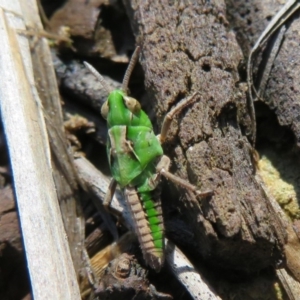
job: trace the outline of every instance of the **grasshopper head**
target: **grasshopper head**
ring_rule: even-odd
[[[124,92],[120,90],[115,90],[110,93],[108,98],[102,106],[101,111],[103,118],[107,120],[108,127],[124,125],[122,126],[144,126],[152,128],[152,124],[148,117],[142,109],[140,103],[135,99],[131,97],[126,96]]]
[[[140,114],[141,108],[140,103],[136,99],[129,97],[125,96],[124,92],[120,90],[113,90],[109,95],[107,101],[104,102],[101,109],[101,114],[103,118],[107,120],[109,126],[125,125],[128,126],[132,124],[132,120],[139,117],[139,112]]]
[[[110,107],[115,107],[124,110],[128,109],[131,113],[136,115],[140,112],[141,108],[141,106],[139,102],[134,98],[125,95],[120,91],[116,90],[116,91],[111,92],[107,100],[103,104],[101,108],[101,114],[104,119],[107,119],[110,109]],[[122,95],[124,104],[125,107],[119,107],[122,106],[119,98],[120,95]]]

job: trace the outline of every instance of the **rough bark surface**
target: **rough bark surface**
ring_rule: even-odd
[[[244,55],[248,56],[251,49],[260,35],[271,20],[281,8],[284,4],[285,1],[277,0],[267,0],[263,1],[255,0],[251,1],[237,0],[225,0],[227,13],[228,18],[231,26],[236,33],[237,40],[239,44],[243,51]]]
[[[300,21],[299,20],[299,12],[296,12],[292,18],[285,23],[286,29],[280,50],[274,62],[272,70],[266,86],[265,92],[260,99],[277,115],[278,122],[282,126],[286,126],[292,130],[295,136],[298,147],[300,142],[300,131],[299,116],[300,112],[299,99],[299,65],[299,46],[300,39],[298,33]],[[228,16],[232,21],[237,32],[237,38],[243,50],[245,55],[249,54],[251,48],[269,22],[282,7],[284,3],[283,1],[255,1],[251,2],[226,0]],[[265,53],[265,59],[271,53]],[[263,68],[256,65],[255,68]]]
[[[211,1],[207,3],[156,1],[124,1],[130,13],[138,44],[142,46],[142,63],[145,73],[145,81],[151,100],[155,102],[159,123],[174,104],[183,98],[197,91],[201,92],[199,100],[180,114],[177,125],[173,125],[167,145],[167,153],[172,159],[174,173],[185,178],[205,190],[210,189],[214,191],[214,196],[186,204],[193,196],[185,194],[180,204],[180,217],[193,228],[194,240],[198,246],[198,252],[207,260],[213,259],[213,263],[225,267],[254,271],[275,263],[281,255],[281,246],[284,242],[284,234],[281,223],[273,213],[265,193],[254,178],[255,168],[252,163],[251,147],[243,132],[250,122],[246,110],[245,86],[239,75],[239,65],[243,58],[241,50],[236,41],[234,33],[228,29],[228,23],[225,17],[225,5],[223,1]],[[170,199],[164,198],[165,206],[176,209]]]
[[[299,100],[299,38],[298,34],[299,28],[299,8],[269,39],[265,44],[261,45],[258,54],[253,66],[254,71],[253,78],[260,96],[256,101],[257,127],[257,145],[261,156],[260,165],[264,161],[269,160],[276,171],[272,172],[260,170],[263,177],[279,174],[279,180],[269,180],[267,187],[287,214],[294,220],[294,229],[299,217],[299,180],[299,135],[300,131],[299,116],[300,111]],[[227,11],[237,32],[238,40],[242,46],[245,55],[249,54],[250,48],[254,43],[271,20],[287,1],[255,1],[249,2],[227,0]],[[299,252],[299,240],[293,238],[293,230],[287,224],[288,242],[285,246],[285,253],[287,265],[293,276],[299,279],[299,259],[295,253]],[[287,185],[292,192],[290,194],[280,183]],[[297,6],[297,1],[294,2],[293,8]],[[291,252],[290,247],[296,249]]]
[[[298,11],[294,16],[290,24],[287,24],[287,28],[282,45],[276,58],[269,78],[264,97],[264,102],[277,114],[278,121],[281,126],[288,126],[294,133],[298,147],[300,146],[300,117],[299,119],[300,111],[300,88],[299,90],[300,80],[299,70],[300,68],[300,57],[299,48],[300,40],[299,33],[300,20]]]

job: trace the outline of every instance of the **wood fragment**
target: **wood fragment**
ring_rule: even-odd
[[[32,292],[35,299],[80,299],[79,289],[62,221],[57,199],[56,190],[52,175],[50,149],[40,99],[34,85],[28,41],[23,37],[17,36],[16,29],[20,29],[20,23],[24,30],[24,24],[18,15],[22,15],[21,4],[17,1],[4,1],[0,1],[0,38],[1,48],[0,63],[1,81],[0,85],[1,111],[10,157],[17,203],[19,212],[27,260],[32,287]],[[29,7],[36,7],[32,0]],[[16,15],[10,13],[5,10],[15,11]]]
[[[209,285],[195,269],[188,259],[186,257],[171,241],[166,241],[166,259],[170,266],[174,274],[178,279],[186,288],[190,294],[194,299],[205,300],[222,300],[214,291]]]
[[[300,283],[297,281],[291,276],[289,274],[285,269],[277,269],[276,272],[277,275],[287,294],[289,298],[289,300],[296,300],[299,298],[300,292]]]

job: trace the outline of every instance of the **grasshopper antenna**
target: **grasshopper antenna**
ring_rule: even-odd
[[[129,80],[133,70],[138,60],[140,51],[140,46],[137,46],[132,56],[125,74],[123,80],[122,87],[122,91],[126,93],[127,92]]]
[[[100,83],[107,93],[108,94],[110,94],[111,90],[110,89],[106,83],[104,78],[102,76],[93,66],[88,63],[84,61],[85,62],[83,62],[87,69],[98,79]]]

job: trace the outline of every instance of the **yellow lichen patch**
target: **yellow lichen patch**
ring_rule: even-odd
[[[269,191],[274,197],[284,210],[291,219],[300,219],[300,212],[299,205],[297,201],[297,194],[299,195],[300,190],[299,171],[299,167],[291,155],[287,153],[280,153],[280,155],[269,149],[263,153],[258,163],[259,173],[263,179]]]

